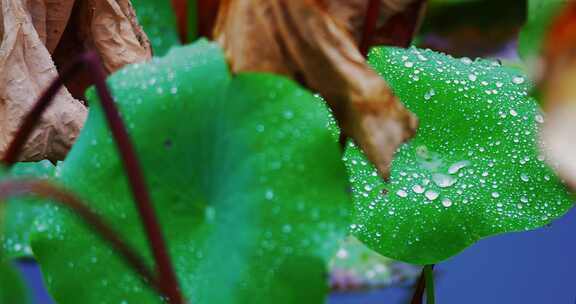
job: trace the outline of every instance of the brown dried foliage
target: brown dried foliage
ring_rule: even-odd
[[[299,81],[314,91],[319,92],[327,101],[340,125],[345,136],[353,138],[376,166],[383,177],[388,178],[390,164],[394,153],[399,145],[414,135],[418,119],[403,106],[383,79],[369,67],[359,50],[362,28],[362,22],[367,10],[369,0],[223,0],[214,33],[215,40],[223,47],[234,72],[250,71],[278,73]],[[402,11],[411,4],[413,0],[387,0],[382,3],[382,10],[379,23],[384,24],[386,20]]]
[[[0,0],[1,7],[0,32],[2,39],[0,50],[0,154],[4,153],[24,117],[36,100],[56,76],[59,68],[66,66],[71,59],[89,49],[95,49],[103,61],[108,73],[115,71],[127,64],[149,59],[151,55],[150,43],[138,24],[130,0]],[[80,76],[69,86],[70,90],[63,88],[56,97],[52,105],[45,113],[21,154],[21,160],[28,161],[47,159],[54,161],[63,159],[75,140],[86,118],[87,110],[81,99],[88,84],[87,77]]]

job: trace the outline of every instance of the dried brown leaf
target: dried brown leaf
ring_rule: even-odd
[[[48,28],[46,42],[46,46],[49,52],[53,53],[61,38],[71,15],[75,0],[44,0],[46,9],[46,28]]]
[[[74,7],[73,12],[61,40],[53,54],[53,58],[58,67],[65,67],[69,60],[78,56],[88,50],[96,50],[102,58],[107,72],[112,73],[127,64],[148,60],[152,55],[151,47],[148,39],[137,22],[134,10],[129,0],[77,0]],[[65,84],[75,98],[84,99],[84,92],[91,82],[90,74],[86,71]]]
[[[367,6],[354,6],[359,0],[341,7],[348,11],[336,19],[336,4],[345,2],[333,0],[335,2],[312,0],[223,0],[215,31],[215,38],[223,47],[234,72],[249,71],[271,72],[284,75],[300,81],[323,96],[333,111],[345,136],[352,137],[362,148],[369,158],[377,167],[383,177],[388,177],[392,157],[397,147],[415,133],[417,121],[413,114],[406,110],[383,79],[369,67],[358,49],[358,41],[353,36],[354,26],[345,24],[342,20],[354,19],[350,10],[355,9],[360,11]]]
[[[88,50],[96,50],[101,57],[108,72],[113,72],[127,64],[146,60],[151,57],[151,49],[147,38],[138,24],[130,0],[0,0],[2,5],[1,23],[2,41],[0,53],[0,153],[4,153],[12,139],[22,120],[38,97],[58,74],[57,67],[66,67],[71,59]],[[78,134],[86,118],[87,110],[83,103],[73,97],[67,89],[63,88],[56,97],[52,105],[43,116],[36,129],[24,148],[20,160],[33,161],[42,159],[59,160],[64,158]],[[85,73],[76,78],[69,87],[76,97],[82,97],[84,91],[89,84],[89,74]]]
[[[0,50],[0,152],[4,152],[21,122],[22,118],[32,106],[35,100],[57,75],[57,70],[43,41],[36,29],[31,12],[25,4],[32,5],[34,3],[17,0],[2,0],[3,39]],[[86,117],[86,108],[69,94],[67,90],[63,89],[59,93],[52,106],[46,111],[26,146],[21,156],[22,160],[62,159],[75,139]],[[36,11],[36,16],[40,14]]]
[[[576,103],[571,105],[564,105],[556,109],[548,114],[547,119],[541,134],[546,144],[543,148],[546,155],[555,169],[562,177],[572,189],[576,189],[576,142],[575,138],[576,130]]]
[[[127,64],[145,60],[151,58],[151,46],[146,36],[137,21],[135,15],[133,8],[129,0],[84,0],[79,4],[78,9],[74,13],[76,29],[79,34],[79,40],[82,41],[86,49],[96,49],[102,58],[105,67],[108,72],[113,72]]]

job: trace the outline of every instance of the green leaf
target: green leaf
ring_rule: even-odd
[[[20,304],[31,303],[28,295],[28,291],[20,275],[17,271],[11,264],[0,262],[0,304]]]
[[[171,1],[145,0],[131,0],[136,11],[139,22],[148,36],[152,45],[155,56],[162,56],[166,54],[171,47],[180,45],[176,18],[174,12]],[[190,40],[193,40],[196,32],[195,27],[196,23],[195,10],[196,6],[194,1],[189,1],[189,22]]]
[[[11,258],[28,257],[32,255],[30,247],[29,236],[32,231],[41,227],[40,223],[36,222],[37,217],[51,207],[44,203],[40,199],[28,198],[15,198],[6,203],[0,203],[0,250],[4,250],[4,258],[11,259]],[[56,168],[48,160],[35,163],[17,163],[12,168],[3,178],[29,178],[52,179],[55,177]]]
[[[548,32],[548,29],[552,22],[554,17],[557,15],[568,1],[569,0],[528,0],[527,22],[519,34],[519,54],[525,59],[532,59],[538,56],[542,48],[544,38],[545,38]]]
[[[506,232],[527,230],[543,226],[565,213],[573,204],[565,188],[540,156],[537,140],[537,130],[543,119],[534,100],[528,96],[529,83],[515,70],[499,66],[496,62],[457,59],[428,50],[381,48],[371,53],[370,62],[389,83],[405,105],[419,117],[420,125],[416,137],[400,148],[393,161],[390,182],[384,183],[359,150],[353,145],[347,149],[345,158],[351,177],[356,210],[352,227],[353,233],[371,248],[388,257],[415,264],[433,264],[449,258],[483,237]]]
[[[229,74],[222,51],[214,44],[201,42],[191,46],[173,49],[167,56],[143,65],[133,65],[112,76],[109,82],[136,146],[185,296],[194,303],[300,303],[306,299],[308,303],[321,303],[325,297],[327,285],[326,265],[349,227],[349,199],[347,177],[338,146],[327,128],[329,113],[322,103],[292,82],[277,76],[258,74],[243,74],[233,77]],[[34,236],[32,246],[53,296],[60,303],[159,303],[158,298],[137,280],[112,251],[67,213],[56,211],[46,216],[48,229]],[[151,261],[122,167],[98,103],[92,102],[87,123],[61,170],[63,183],[86,200],[118,229]]]

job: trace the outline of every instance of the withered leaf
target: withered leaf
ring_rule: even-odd
[[[356,0],[344,3],[343,1],[291,0],[227,0],[222,2],[214,34],[216,40],[224,49],[234,72],[249,71],[271,72],[284,75],[300,81],[313,90],[319,92],[327,101],[340,125],[345,136],[353,138],[362,148],[384,178],[388,177],[391,160],[397,147],[414,134],[417,126],[417,119],[400,102],[383,79],[369,67],[358,49],[358,40],[353,36],[358,26],[344,23],[356,22],[357,16],[365,13],[367,1]],[[400,10],[408,1],[384,1],[390,3],[398,3]],[[338,6],[344,11],[338,13]]]
[[[58,44],[64,32],[69,19],[71,15],[75,0],[44,0],[45,16],[45,28],[50,29],[46,31],[46,46],[49,52],[52,53]],[[41,5],[42,0],[37,0]]]
[[[44,42],[34,26],[33,17],[40,20],[44,19],[44,24],[41,28],[45,29],[45,18],[40,18],[39,8],[34,6],[37,2],[29,2],[17,0],[2,0],[3,36],[0,53],[0,152],[4,152],[21,122],[23,116],[27,114],[36,99],[57,75],[57,71]],[[52,106],[46,111],[22,153],[21,160],[60,159],[64,156],[79,132],[86,116],[86,109],[83,104],[73,99],[67,90],[63,89],[59,93]],[[36,12],[32,16],[31,11]]]
[[[93,47],[98,51],[108,72],[113,72],[127,64],[144,60],[150,58],[151,54],[151,47],[147,37],[138,23],[130,0],[85,0],[80,3],[77,11],[75,11],[75,20],[81,40],[87,49]]]
[[[0,80],[0,154],[4,153],[25,116],[31,108],[36,100],[58,74],[58,68],[64,67],[77,55],[89,49],[96,50],[102,59],[108,72],[112,72],[127,64],[145,60],[152,56],[148,40],[137,23],[129,0],[23,0],[0,0],[2,7],[1,19]],[[54,161],[63,159],[75,140],[86,118],[87,110],[82,101],[75,99],[66,88],[63,88],[43,116],[20,156],[21,161],[32,161],[47,159]],[[81,75],[75,79],[76,85],[72,91],[81,92],[74,96],[81,96],[88,84],[87,77]]]

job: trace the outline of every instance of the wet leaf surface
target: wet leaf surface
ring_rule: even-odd
[[[132,0],[138,19],[143,28],[150,40],[155,56],[162,56],[166,54],[171,47],[180,45],[176,23],[176,18],[170,1],[144,0]]]
[[[231,78],[221,51],[216,45],[201,42],[191,46],[173,49],[167,56],[145,65],[134,65],[112,76],[109,82],[136,146],[185,296],[194,303],[270,303],[271,299],[280,303],[322,303],[328,289],[327,263],[347,230],[350,207],[345,169],[340,159],[340,149],[327,129],[329,112],[316,98],[290,81],[277,76],[258,74],[242,74]],[[138,281],[111,251],[66,212],[55,210],[45,215],[45,229],[33,235],[32,246],[52,295],[60,303],[159,303],[159,299]],[[61,182],[84,198],[149,258],[146,244],[118,156],[98,103],[93,103],[88,121],[77,143],[62,167]]]
[[[412,49],[408,50],[380,48],[372,53],[370,61],[389,83],[407,107],[421,118],[421,125],[415,138],[400,148],[393,162],[390,183],[382,183],[373,167],[354,145],[347,149],[345,159],[351,175],[356,211],[352,230],[355,235],[373,249],[388,257],[417,264],[433,264],[449,258],[481,238],[499,233],[532,229],[546,225],[572,207],[572,201],[564,187],[539,154],[537,136],[539,125],[543,120],[535,101],[528,96],[529,84],[525,77],[514,70],[489,61],[473,61],[467,58],[457,59],[427,50]]]
[[[32,256],[29,237],[31,232],[38,228],[41,224],[35,220],[44,212],[52,208],[40,199],[26,198],[14,198],[8,202],[0,203],[0,250],[3,250],[4,254],[3,258],[8,259]],[[48,160],[36,163],[19,163],[13,166],[9,172],[3,174],[2,180],[10,178],[13,179],[30,178],[47,179],[55,179],[56,169]]]
[[[26,304],[31,302],[28,295],[28,291],[19,273],[12,265],[8,263],[0,262],[0,303],[5,303]]]

